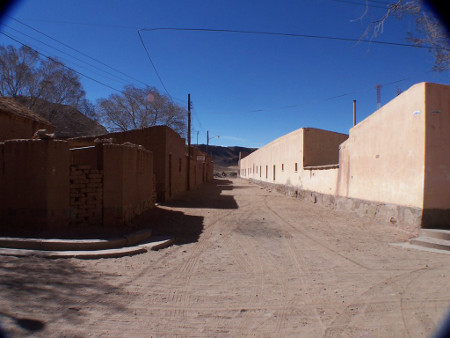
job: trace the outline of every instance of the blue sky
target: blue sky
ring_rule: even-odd
[[[356,98],[358,122],[372,113],[377,109],[375,84],[381,84],[381,103],[384,104],[396,96],[397,89],[405,90],[413,84],[424,81],[449,84],[449,73],[432,72],[433,55],[424,49],[316,39],[230,33],[171,31],[150,31],[141,33],[153,61],[168,91],[177,103],[185,105],[190,92],[193,103],[193,143],[197,143],[197,131],[199,131],[199,143],[206,143],[206,130],[210,131],[211,145],[260,147],[276,138],[301,127],[314,127],[345,133],[352,127],[352,100]],[[119,90],[128,83],[140,86],[144,83],[164,90],[155,73],[138,36],[137,29],[173,27],[259,31],[357,38],[361,37],[371,20],[380,17],[386,10],[370,6],[368,14],[359,20],[364,11],[363,0],[345,2],[333,0],[275,1],[215,1],[91,0],[30,0],[17,2],[7,14],[134,78],[116,72],[61,45],[7,17],[3,18],[1,31],[6,33],[50,56],[57,56],[69,66]],[[392,19],[387,22],[382,33],[376,40],[404,43],[407,32],[414,30],[414,22],[410,19],[398,20]],[[82,77],[82,82],[90,100],[109,96],[114,90]],[[21,33],[26,34],[60,50],[95,65],[95,69]],[[0,34],[0,44],[19,44]],[[378,0],[370,4],[381,7],[384,0]]]

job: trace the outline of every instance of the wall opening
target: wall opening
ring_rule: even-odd
[[[266,179],[268,179],[268,165],[266,165]]]
[[[273,178],[274,182],[276,178],[276,167],[277,166],[273,165]]]

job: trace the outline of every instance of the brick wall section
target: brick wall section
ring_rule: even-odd
[[[72,165],[70,169],[70,199],[71,221],[71,226],[75,226],[77,228],[81,228],[91,226],[103,225],[103,171],[95,169],[88,165]]]

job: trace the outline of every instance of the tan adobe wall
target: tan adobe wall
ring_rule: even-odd
[[[291,191],[308,191],[331,196],[335,207],[345,206],[393,223],[403,220],[415,225],[443,227],[449,228],[450,222],[450,116],[450,86],[427,83],[420,83],[411,87],[351,129],[349,138],[340,145],[339,158],[339,166],[305,167],[293,173],[290,169],[291,162],[297,162],[300,154],[305,165],[311,163],[305,153],[311,144],[306,136],[299,142],[302,129],[296,131],[274,141],[246,157],[240,160],[240,173],[242,177],[285,186]],[[288,172],[278,170],[283,163]],[[275,165],[275,180],[273,176],[274,169]],[[266,179],[266,164],[268,173]]]
[[[53,140],[11,140],[0,144],[0,224],[11,228],[19,227],[24,231],[45,231],[49,233],[58,233],[67,225],[69,212],[69,170],[70,160],[68,142]]]
[[[275,164],[275,183],[297,186],[300,182],[298,174],[303,165],[303,130],[299,129],[275,140],[263,147],[253,152],[240,160],[240,173],[241,177],[251,178],[267,182],[274,182],[273,177],[273,167]]]
[[[55,127],[49,124],[42,123],[34,120],[25,118],[20,116],[7,114],[1,111],[0,112],[0,143],[6,140],[17,139],[31,139],[36,131],[40,129],[47,129],[49,133],[54,133]]]
[[[346,139],[347,135],[337,133],[313,128],[301,128],[277,139],[240,160],[240,173],[241,177],[253,179],[269,183],[285,185],[300,190],[310,190],[320,192],[326,194],[335,194],[337,175],[338,172],[336,168],[327,170],[304,170],[304,165],[308,163],[311,165],[330,164],[335,161],[336,157],[339,152],[339,141]],[[319,140],[324,143],[323,147],[318,145]],[[315,156],[314,152],[320,153]]]
[[[423,204],[424,178],[425,138],[425,83],[415,85],[392,100],[350,130],[350,138],[341,145],[340,158],[340,169],[337,184],[337,195],[377,202],[390,203],[404,206],[422,208]]]
[[[450,228],[450,86],[430,83],[426,83],[425,86],[426,99],[425,104],[426,108],[425,113],[426,118],[425,131],[425,171],[423,204],[424,212],[424,226],[431,226],[434,224],[446,224]]]
[[[339,145],[343,142],[348,139],[348,135],[314,128],[303,128],[303,167],[312,166],[319,166],[339,163]]]

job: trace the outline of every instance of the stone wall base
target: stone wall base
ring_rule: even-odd
[[[329,195],[311,191],[304,190],[300,190],[296,187],[270,183],[250,179],[250,181],[261,186],[269,188],[286,195],[319,204],[335,210],[340,210],[351,211],[360,217],[367,217],[375,220],[380,223],[395,226],[412,233],[417,234],[422,225],[422,209],[389,204],[338,196]]]

